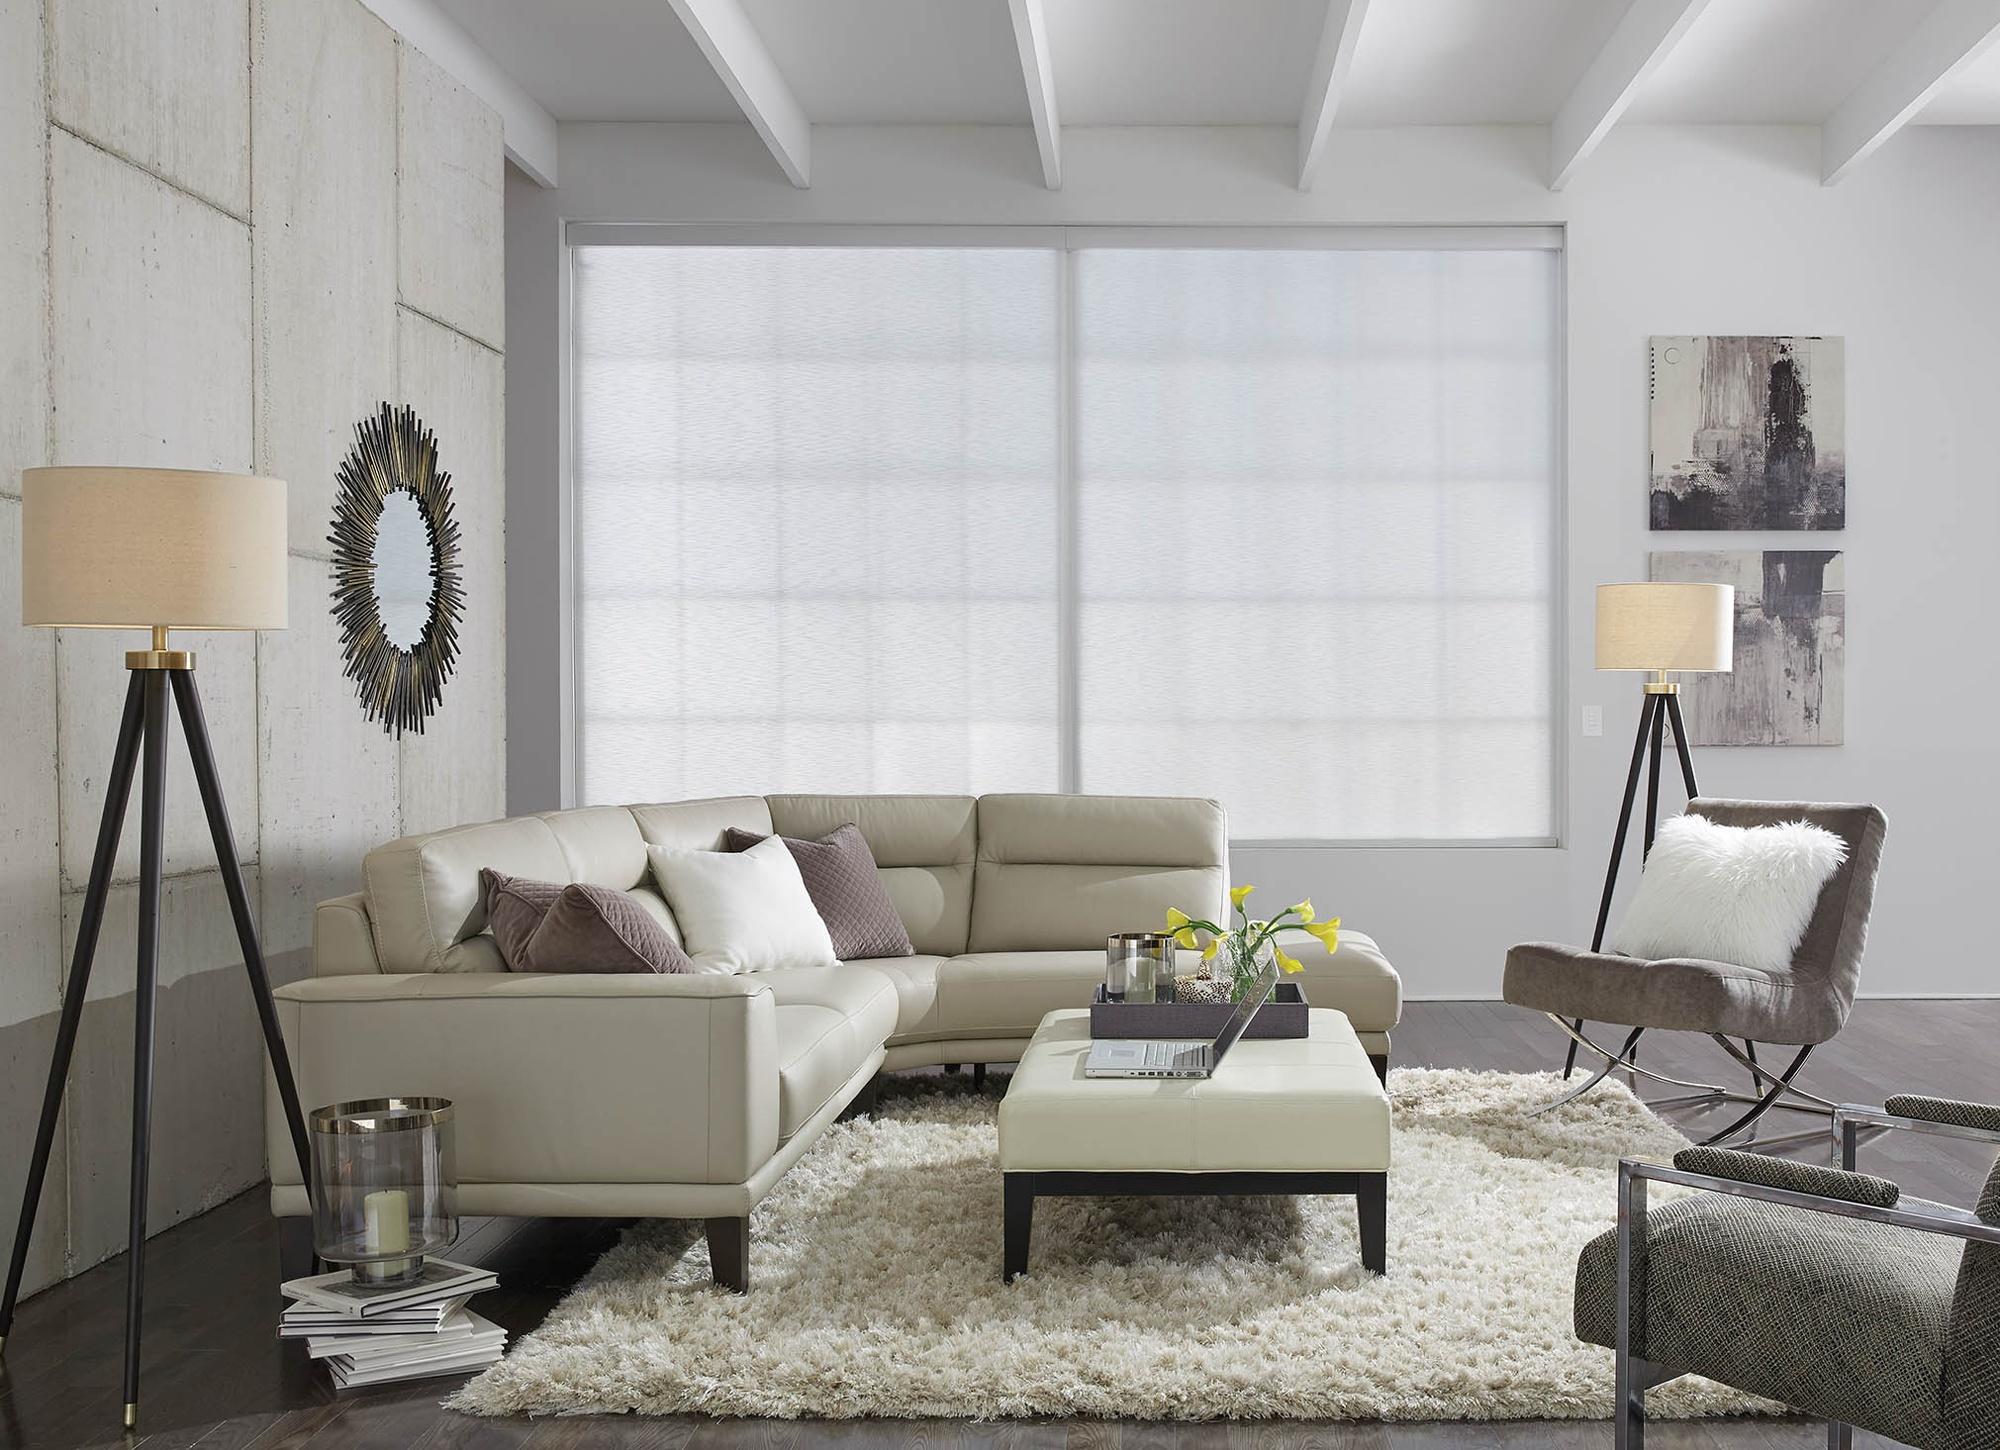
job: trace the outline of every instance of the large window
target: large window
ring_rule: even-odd
[[[1231,239],[1078,232],[1012,236],[1010,245],[581,244],[574,248],[575,691],[580,800],[627,801],[737,792],[1059,790],[1217,795],[1239,840],[1542,842],[1554,836],[1554,667],[1559,341],[1558,252],[1537,237]]]

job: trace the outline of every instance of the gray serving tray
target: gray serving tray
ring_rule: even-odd
[[[1227,1002],[1112,1003],[1104,1000],[1105,989],[1100,984],[1090,1007],[1092,1038],[1139,1039],[1209,1039],[1219,1034],[1234,1006]],[[1280,981],[1274,988],[1271,997],[1252,1019],[1244,1033],[1245,1039],[1299,1039],[1308,1036],[1308,1004],[1300,984]]]

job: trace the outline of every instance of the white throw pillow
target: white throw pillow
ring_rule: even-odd
[[[648,846],[653,875],[672,910],[696,970],[739,972],[831,966],[836,960],[828,930],[808,894],[797,865],[781,837],[774,835],[741,853]]]
[[[1809,925],[1821,890],[1847,856],[1844,840],[1833,833],[1802,821],[1756,827],[1733,827],[1688,813],[1661,825],[1637,889],[1608,946],[1614,951],[1643,959],[1692,958],[1731,963],[1773,972],[1786,970]]]

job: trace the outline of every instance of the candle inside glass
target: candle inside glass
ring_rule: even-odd
[[[390,1254],[407,1251],[410,1246],[409,1225],[409,1201],[407,1193],[399,1188],[369,1192],[364,1199],[364,1251],[371,1254]],[[396,1278],[409,1271],[409,1260],[388,1260],[374,1266],[374,1274],[387,1278]]]

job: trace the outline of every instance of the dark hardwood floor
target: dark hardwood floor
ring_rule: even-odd
[[[1148,1450],[1201,1445],[1339,1450],[1415,1450],[1449,1446],[1539,1447],[1566,1450],[1611,1446],[1608,1422],[1408,1424],[1249,1423],[1180,1425],[1087,1421],[972,1424],[910,1421],[782,1422],[615,1418],[498,1422],[459,1418],[436,1407],[455,1382],[447,1379],[337,1396],[298,1345],[275,1340],[279,1236],[258,1189],[159,1236],[149,1246],[141,1434],[118,1437],[124,1274],[116,1258],[25,1303],[0,1361],[0,1446],[37,1450],[88,1445],[142,1445],[149,1450],[278,1450],[282,1447],[617,1447],[621,1450],[675,1450],[679,1447],[1075,1447],[1079,1450]],[[1810,1062],[1801,1083],[1835,1100],[1873,1102],[1904,1090],[1993,1101],[2000,1098],[2000,1001],[1864,1001],[1843,1035]],[[620,1231],[606,1220],[472,1220],[454,1254],[498,1267],[504,1288],[481,1297],[479,1309],[518,1336],[533,1328]],[[1492,1002],[1411,1003],[1395,1044],[1397,1064],[1530,1070],[1559,1062],[1561,1037],[1545,1020]],[[1965,1145],[1894,1135],[1864,1147],[1862,1167],[1896,1178],[1911,1194],[1970,1204],[1992,1156]],[[1653,1450],[1806,1450],[1826,1443],[1817,1424],[1761,1420],[1654,1425],[1648,1437]],[[1678,1075],[1730,1082],[1721,1053],[1702,1040],[1662,1035],[1649,1040],[1642,1060]],[[1857,1434],[1858,1447],[1892,1443]]]

